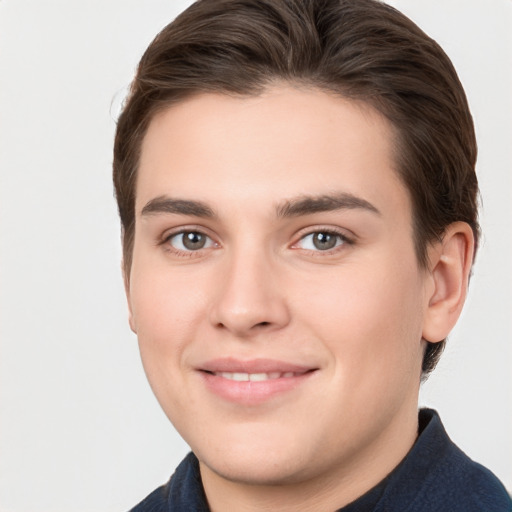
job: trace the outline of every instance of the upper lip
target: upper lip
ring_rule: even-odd
[[[286,373],[290,372],[297,373],[304,373],[316,369],[315,367],[292,363],[278,360],[261,358],[248,360],[241,360],[233,358],[218,358],[206,362],[198,367],[199,370],[214,373],[226,372],[239,373],[266,373],[277,372]]]

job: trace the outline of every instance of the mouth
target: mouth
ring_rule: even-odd
[[[317,372],[318,368],[287,363],[280,361],[258,359],[250,361],[240,361],[228,358],[211,361],[203,365],[199,370],[208,391],[227,401],[243,405],[257,405],[288,393],[292,393],[300,388]]]

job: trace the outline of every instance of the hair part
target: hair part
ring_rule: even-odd
[[[472,119],[465,94],[452,64],[439,45],[396,9],[376,0],[200,0],[193,4],[157,35],[142,57],[123,111],[119,118],[114,147],[114,182],[122,228],[125,279],[129,281],[135,230],[135,200],[137,173],[142,143],[148,127],[156,113],[195,94],[211,92],[249,96],[259,94],[275,82],[286,82],[315,88],[349,99],[365,102],[383,115],[395,129],[394,153],[397,173],[409,192],[412,204],[415,251],[421,268],[428,268],[427,251],[429,244],[441,239],[447,226],[456,221],[468,222],[474,232],[476,249],[479,236],[478,213],[478,186],[475,171],[477,149]],[[422,370],[425,377],[435,367],[445,344],[445,340],[438,343],[427,343]]]

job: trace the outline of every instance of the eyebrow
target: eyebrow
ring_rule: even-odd
[[[277,207],[277,213],[278,217],[294,217],[323,212],[347,209],[362,209],[381,216],[380,211],[372,204],[366,200],[349,193],[337,193],[332,195],[308,196],[303,196],[285,201],[285,202]]]
[[[309,196],[302,196],[288,200],[277,206],[276,213],[278,218],[296,217],[316,213],[346,209],[362,209],[380,216],[380,212],[376,207],[366,200],[349,193],[338,193],[331,195]],[[217,216],[213,209],[209,207],[206,203],[200,201],[171,198],[167,196],[159,196],[148,201],[141,211],[141,216],[149,216],[162,213],[188,215],[205,218],[216,218]]]
[[[215,212],[206,204],[200,201],[172,198],[165,196],[159,196],[147,202],[141,211],[141,216],[149,216],[162,213],[188,215],[207,218],[212,218],[216,217]]]

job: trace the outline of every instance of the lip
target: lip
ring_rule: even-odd
[[[315,373],[318,368],[271,359],[238,360],[233,358],[223,358],[209,361],[203,364],[198,368],[198,372],[209,391],[225,400],[244,405],[257,405],[288,392],[292,392],[308,380]],[[228,374],[247,374],[256,375],[259,380],[235,380]],[[260,380],[263,373],[268,375],[266,380]]]

